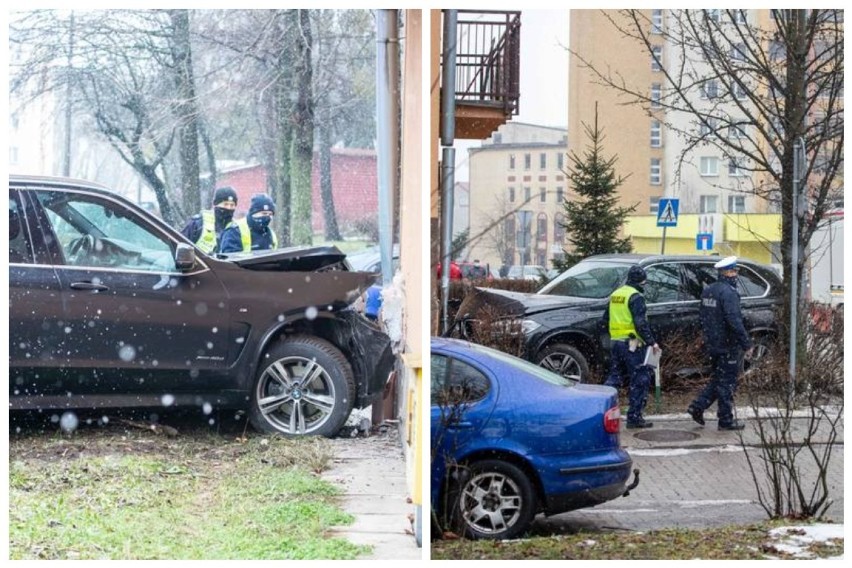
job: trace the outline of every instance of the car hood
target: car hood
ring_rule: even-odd
[[[528,316],[544,312],[560,309],[582,309],[599,304],[604,300],[564,296],[522,293],[495,289],[477,288],[466,296],[457,313],[457,320],[473,316],[483,310],[490,310],[502,316]]]
[[[242,253],[227,255],[218,255],[218,259],[238,268],[221,275],[225,278],[227,287],[232,291],[242,288],[262,289],[279,292],[270,294],[270,310],[280,302],[282,309],[292,309],[302,306],[318,306],[333,312],[351,304],[378,279],[379,275],[372,273],[348,271],[345,261],[346,255],[334,246],[296,247],[251,253]]]
[[[245,268],[256,270],[293,271],[312,272],[341,263],[347,256],[334,246],[317,246],[315,247],[294,247],[247,253],[240,253],[218,256]]]

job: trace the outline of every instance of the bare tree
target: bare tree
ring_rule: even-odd
[[[649,54],[660,69],[664,84],[660,92],[649,92],[646,85],[630,85],[617,69],[592,61],[592,55],[570,51],[599,82],[620,92],[633,104],[640,106],[681,137],[684,143],[677,172],[700,144],[714,146],[743,170],[751,173],[751,187],[742,189],[780,206],[782,218],[781,260],[785,274],[791,274],[792,245],[799,247],[798,270],[801,275],[809,242],[835,200],[842,195],[843,161],[843,20],[842,10],[771,10],[767,25],[750,22],[743,10],[671,10],[663,27],[649,19],[645,12],[634,10],[604,12],[611,24]],[[794,187],[794,147],[803,141],[808,158],[802,175],[804,190]],[[791,242],[794,198],[807,200],[807,212],[802,214],[798,242]],[[789,313],[790,279],[785,280],[785,313]],[[662,40],[672,57],[663,58]]]

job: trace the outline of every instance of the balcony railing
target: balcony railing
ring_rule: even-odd
[[[456,102],[464,104],[478,104],[501,107],[507,117],[518,114],[519,106],[520,24],[520,12],[458,10],[456,64]]]

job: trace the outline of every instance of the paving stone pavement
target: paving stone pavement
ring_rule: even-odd
[[[709,419],[703,428],[686,418],[669,416],[649,417],[657,431],[697,434],[695,439],[682,442],[656,442],[639,439],[636,431],[622,431],[622,444],[634,460],[634,467],[640,468],[640,484],[629,495],[594,507],[547,518],[538,517],[531,532],[538,535],[573,533],[582,528],[635,530],[642,531],[666,528],[702,528],[763,521],[768,517],[760,504],[745,454],[736,432],[717,432],[715,420]],[[843,440],[841,423],[839,440],[830,460],[827,478],[833,502],[827,513],[828,518],[841,524],[844,520]],[[752,458],[758,458],[760,452],[751,417],[746,419],[748,426],[742,435]],[[803,475],[815,479],[816,467],[808,459],[801,461]],[[793,426],[803,433],[805,419],[796,419]],[[760,467],[759,460],[751,459]]]
[[[417,546],[412,525],[415,509],[407,489],[404,460],[398,432],[394,425],[382,432],[375,433],[368,437],[338,438],[330,440],[334,448],[335,456],[331,467],[323,473],[323,478],[343,489],[342,508],[356,518],[352,525],[331,528],[331,535],[344,538],[356,544],[372,545],[373,553],[361,558],[368,559],[418,560],[422,558],[422,549]]]

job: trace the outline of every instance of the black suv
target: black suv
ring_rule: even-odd
[[[648,320],[663,350],[672,336],[701,338],[699,315],[700,296],[704,288],[717,280],[717,271],[713,265],[719,260],[715,256],[612,254],[586,258],[551,281],[533,295],[478,287],[464,299],[457,312],[452,333],[471,338],[523,333],[524,358],[563,375],[583,380],[588,378],[591,366],[603,366],[608,359],[609,339],[602,317],[610,294],[625,282],[629,267],[637,263],[647,271],[645,291]],[[752,362],[764,355],[769,343],[776,334],[775,313],[781,302],[781,284],[779,276],[771,267],[740,259],[738,284],[746,328],[757,344]],[[490,322],[491,330],[473,329],[485,321]]]
[[[217,407],[246,407],[252,424],[260,430],[288,435],[335,435],[353,409],[369,406],[382,393],[395,361],[388,337],[349,307],[374,280],[376,275],[350,271],[344,255],[334,247],[291,248],[246,255],[206,256],[164,222],[105,188],[91,183],[54,178],[11,176],[9,199],[9,287],[10,291],[9,388],[11,409],[196,406],[208,413]]]

